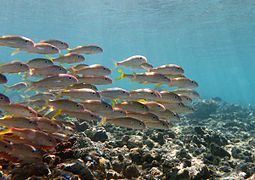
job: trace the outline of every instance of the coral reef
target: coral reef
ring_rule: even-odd
[[[180,122],[175,123],[171,130],[154,130],[140,131],[127,129],[109,125],[102,127],[96,126],[86,122],[77,123],[78,132],[73,135],[69,140],[58,144],[54,153],[46,155],[43,159],[43,163],[25,164],[17,165],[1,159],[2,169],[0,176],[5,177],[9,173],[13,180],[18,180],[27,178],[34,179],[69,179],[73,180],[78,179],[130,179],[134,178],[143,179],[216,179],[220,178],[233,179],[242,179],[254,177],[255,169],[254,146],[255,148],[255,110],[250,107],[243,107],[239,105],[229,104],[223,102],[218,98],[198,101],[193,105],[198,110],[193,114],[181,118]]]

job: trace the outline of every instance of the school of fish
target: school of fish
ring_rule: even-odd
[[[43,153],[53,151],[56,144],[69,138],[75,132],[75,126],[73,122],[67,121],[62,117],[68,117],[75,118],[79,121],[96,121],[99,127],[107,123],[117,126],[134,129],[145,130],[149,128],[156,129],[169,129],[172,125],[172,123],[178,121],[181,115],[193,112],[192,103],[199,95],[194,89],[198,87],[198,83],[192,79],[188,78],[184,75],[184,68],[175,64],[168,64],[155,67],[149,63],[146,57],[141,55],[134,55],[115,63],[115,69],[120,73],[119,77],[112,79],[110,76],[113,70],[101,64],[84,64],[85,59],[84,55],[103,53],[103,49],[97,45],[92,44],[82,45],[72,48],[69,47],[68,43],[58,39],[42,40],[36,43],[31,39],[26,37],[15,35],[17,36],[0,36],[0,45],[14,49],[12,56],[13,56],[21,51],[40,55],[40,57],[27,60],[14,60],[0,64],[0,85],[4,86],[4,90],[0,94],[0,126],[4,127],[0,133],[0,156],[13,161],[22,162],[31,162],[41,160]],[[130,79],[130,83],[135,82],[145,85],[150,84],[154,84],[156,88],[125,89],[117,87],[107,88],[100,88],[100,85],[108,85],[124,78]],[[8,83],[8,76],[15,73],[22,81],[11,84]],[[22,101],[13,102],[11,97],[8,96],[10,92],[16,92],[22,97]],[[123,68],[132,71],[132,73],[124,73]],[[156,90],[163,87],[167,87],[161,90]],[[139,69],[139,73],[134,71]]]

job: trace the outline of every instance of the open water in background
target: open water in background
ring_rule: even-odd
[[[186,75],[201,84],[197,91],[205,98],[218,96],[226,101],[255,105],[255,0],[117,0],[71,0],[0,0],[0,35],[23,35],[37,41],[44,39],[54,38],[66,41],[73,47],[77,45],[93,43],[103,47],[105,53],[94,55],[86,56],[87,64],[100,63],[114,68],[112,60],[120,60],[132,55],[138,54],[145,55],[153,66],[172,63],[183,66]],[[10,57],[11,48],[0,47],[0,63],[6,62],[15,59],[19,59],[23,61],[40,56],[23,53]],[[146,86],[130,82],[126,79],[114,83],[114,85],[129,89]],[[20,81],[17,75],[12,75],[9,84]],[[111,77],[118,77],[116,70]]]

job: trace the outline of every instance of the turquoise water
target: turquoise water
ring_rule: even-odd
[[[255,59],[255,0],[167,0],[143,0],[117,0],[99,1],[77,0],[72,2],[67,0],[42,1],[26,0],[0,0],[0,35],[21,35],[29,37],[36,41],[43,39],[55,38],[67,41],[71,47],[81,44],[95,43],[103,47],[104,53],[85,57],[88,64],[101,63],[113,68],[113,60],[120,60],[132,55],[138,54],[145,55],[153,65],[173,63],[183,66],[187,76],[197,81],[200,85],[198,92],[205,98],[217,96],[227,101],[248,104],[255,104],[255,83],[254,79]],[[38,57],[38,55],[29,55],[25,53],[21,53],[13,57],[10,56],[12,49],[0,46],[0,63],[14,59],[26,60],[33,57]],[[114,85],[130,89],[140,85],[124,81],[114,82]],[[10,83],[19,81],[16,76],[11,76]],[[116,72],[111,77],[118,76]]]

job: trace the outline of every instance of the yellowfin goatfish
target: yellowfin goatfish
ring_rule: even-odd
[[[158,91],[146,88],[142,89],[137,89],[129,91],[130,95],[130,98],[128,99],[135,100],[144,99],[149,100],[153,100],[151,101],[161,98],[161,94]]]
[[[60,91],[59,94],[60,97],[67,96],[71,98],[78,99],[95,100],[100,100],[101,97],[99,93],[91,89],[84,88],[82,89],[73,89]]]
[[[48,103],[49,106],[55,108],[53,109],[68,110],[78,112],[84,111],[84,106],[81,104],[72,100],[66,99],[59,99],[57,100],[50,100]]]
[[[93,91],[97,91],[98,90],[96,86],[91,84],[81,83],[77,83],[79,84],[74,84],[70,86],[69,86],[65,89],[81,89],[85,88],[95,90]]]
[[[141,113],[127,112],[127,117],[131,117],[142,121],[142,122],[155,121],[159,121],[159,120],[158,116],[152,113]]]
[[[82,101],[79,103],[83,104],[84,108],[89,110],[96,114],[100,114],[99,115],[107,113],[111,113],[113,110],[111,105],[103,101],[95,100],[85,100],[87,101]]]
[[[195,91],[192,89],[178,89],[171,91],[177,94],[184,95],[190,97],[192,99],[199,98],[200,97],[199,93]]]
[[[14,48],[25,49],[29,49],[34,47],[34,42],[30,39],[23,36],[0,36],[0,46],[5,46]]]
[[[154,129],[160,129],[169,130],[170,127],[168,122],[161,120],[157,121],[146,121],[145,123],[146,127]]]
[[[135,81],[141,83],[146,83],[163,84],[168,84],[172,81],[169,78],[162,74],[151,72],[140,73],[126,74],[120,69],[118,69],[118,71],[120,74],[120,76],[115,80],[119,80],[126,77],[130,79],[131,81]]]
[[[74,117],[81,120],[90,121],[99,121],[101,120],[100,116],[96,115],[97,114],[90,112],[92,111],[87,110],[81,111],[83,112],[78,112],[66,110],[63,110],[63,113],[69,116]]]
[[[51,61],[56,62],[69,64],[81,62],[85,60],[85,57],[79,54],[73,53],[67,53],[67,54],[59,56],[59,57],[51,59],[53,60]]]
[[[94,75],[103,76],[111,74],[111,70],[105,66],[104,66],[100,64],[92,64],[94,65],[90,65],[82,68],[76,71],[77,74],[86,75]]]
[[[50,60],[45,58],[35,58],[30,60],[26,63],[29,67],[30,68],[44,68],[50,66],[54,65],[53,64],[53,61]]]
[[[153,101],[141,101],[142,104],[146,105],[149,109],[151,111],[158,111],[158,112],[166,110],[165,109],[165,107],[161,104],[157,102]]]
[[[47,40],[41,40],[40,43],[47,43],[52,45],[56,47],[61,50],[63,49],[67,49],[69,47],[68,43],[65,42],[60,40],[54,39],[51,39]]]
[[[158,116],[160,120],[173,121],[179,121],[180,119],[178,115],[178,114],[175,113],[167,109],[163,111],[158,112],[160,111],[150,111],[153,113]]]
[[[105,124],[106,123],[114,124],[114,125],[127,128],[136,129],[142,129],[140,130],[146,129],[146,128],[145,124],[141,121],[137,119],[130,117],[119,117],[121,118],[116,118],[110,119],[110,118],[108,119],[104,118],[100,124],[101,125]]]
[[[160,91],[161,97],[162,98],[158,98],[157,101],[160,102],[166,102],[170,103],[181,102],[181,98],[176,94],[172,92],[168,91]]]
[[[7,83],[8,80],[7,80],[6,76],[0,73],[0,84],[3,84]]]
[[[112,79],[110,77],[106,76],[102,76],[90,75],[86,75],[88,76],[83,76],[77,77],[79,83],[84,83],[98,85],[103,85],[110,84],[112,83]]]
[[[67,50],[71,53],[86,54],[93,54],[102,53],[103,51],[104,50],[100,47],[96,45],[85,45],[81,46],[78,46],[74,48],[70,49]]]
[[[10,104],[10,100],[9,97],[8,97],[5,95],[1,93],[0,94],[0,104]]]
[[[29,71],[29,66],[24,63],[23,63],[19,61],[16,60],[12,61],[8,63],[0,65],[0,72],[3,73],[19,73]]]
[[[4,132],[1,132],[1,134],[9,133],[13,133],[13,134],[23,138],[28,141],[31,142],[32,145],[45,147],[46,148],[53,148],[56,144],[57,143],[55,139],[51,136],[48,134],[44,132],[32,129],[20,128],[12,128]]]
[[[51,65],[53,66],[50,66],[42,68],[34,68],[30,70],[30,75],[33,76],[42,76],[44,77],[47,76],[45,77],[50,76],[54,76],[60,74],[66,74],[67,72],[67,70],[61,66],[55,65]]]
[[[196,88],[198,87],[198,83],[195,81],[191,79],[182,77],[177,77],[179,78],[171,78],[171,83],[168,85],[173,86],[179,88],[189,88],[191,89]]]
[[[98,91],[101,96],[104,97],[113,99],[122,98],[126,98],[130,96],[130,93],[128,91],[121,88],[116,87],[114,88],[109,88]]]
[[[181,103],[164,103],[162,104],[166,107],[165,108],[173,112],[178,113],[189,113],[194,112],[194,109],[188,106],[187,106],[180,102]]]
[[[146,113],[149,112],[149,108],[145,105],[139,102],[135,101],[127,101],[123,102],[115,104],[115,107],[118,108],[119,108],[128,112],[142,113]]]
[[[10,127],[23,128],[29,128],[33,129],[37,128],[37,123],[33,121],[28,117],[19,117],[7,116],[2,117],[4,118],[0,118],[0,124],[6,127]]]
[[[0,109],[1,109],[11,114],[11,115],[18,116],[29,117],[33,117],[37,116],[37,112],[32,108],[28,106],[20,104],[0,104]]]
[[[42,54],[57,54],[61,51],[58,48],[50,44],[46,43],[36,43],[33,48],[27,49],[27,51],[31,53]]]
[[[139,55],[135,55],[130,57],[129,57],[126,59],[122,61],[115,63],[116,66],[122,66],[134,68],[141,68],[141,65],[145,63],[147,63],[147,58],[143,56]]]
[[[157,67],[149,69],[149,72],[154,72],[164,74],[169,74],[176,75],[183,74],[184,72],[183,68],[177,65],[173,64],[166,64],[168,65],[164,65]]]
[[[77,78],[71,75],[67,74],[59,74],[59,75],[47,77],[43,79],[38,81],[30,82],[30,86],[32,87],[41,88],[50,88],[52,89],[57,88],[66,87],[70,85],[74,84],[78,82]]]

